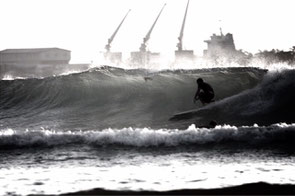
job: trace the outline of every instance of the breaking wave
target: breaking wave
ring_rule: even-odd
[[[215,90],[217,101],[240,93],[245,90],[253,88],[260,82],[267,71],[255,68],[222,68],[191,70],[165,70],[157,72],[153,72],[143,69],[128,70],[111,67],[101,67],[84,72],[61,76],[36,79],[38,78],[7,80],[0,80],[0,128],[32,129],[43,127],[58,130],[96,130],[96,129],[133,127],[140,128],[146,127],[159,128],[171,127],[174,123],[167,121],[171,116],[178,112],[194,109],[201,106],[202,104],[194,105],[192,100],[196,90],[196,79],[200,77],[209,82]]]
[[[99,131],[79,131],[75,132],[71,131],[63,132],[43,129],[39,130],[33,130],[19,131],[10,129],[2,130],[0,132],[0,145],[1,149],[40,147],[50,147],[72,145],[86,145],[99,147],[100,146],[112,146],[149,147],[154,147],[185,146],[189,145],[200,146],[210,144],[210,146],[219,145],[229,145],[239,147],[256,147],[275,148],[279,146],[290,147],[294,147],[295,133],[295,124],[289,124],[281,123],[268,126],[257,126],[259,125],[237,127],[228,125],[221,125],[214,128],[198,128],[194,125],[189,126],[189,128],[185,130],[171,129],[160,129],[156,130],[148,128],[134,128],[112,129],[111,128]]]

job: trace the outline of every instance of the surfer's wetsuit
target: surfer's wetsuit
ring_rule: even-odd
[[[200,100],[203,104],[206,103],[210,103],[214,97],[214,91],[212,87],[207,83],[203,82],[202,78],[197,80],[198,85],[198,89],[195,95],[194,100],[194,101],[198,99],[200,99]]]

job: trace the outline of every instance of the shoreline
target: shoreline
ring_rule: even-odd
[[[131,191],[125,190],[127,191],[106,190],[101,188],[97,188],[90,190],[80,191],[71,193],[67,193],[61,194],[61,196],[70,195],[295,195],[295,184],[271,184],[263,182],[258,182],[256,183],[252,183],[235,186],[222,188],[208,189],[183,189],[179,190],[161,191]]]

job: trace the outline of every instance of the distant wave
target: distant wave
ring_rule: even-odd
[[[0,130],[0,145],[1,149],[27,148],[34,147],[49,147],[73,145],[87,145],[96,147],[105,146],[103,147],[112,146],[149,147],[160,147],[183,146],[192,145],[196,147],[210,144],[211,145],[219,145],[224,146],[228,145],[235,146],[238,148],[251,147],[271,148],[282,147],[294,148],[295,130],[295,124],[288,124],[283,123],[267,126],[263,126],[259,127],[258,125],[237,127],[228,125],[218,126],[212,129],[204,128],[196,128],[195,125],[191,125],[188,129],[184,130],[172,129],[160,129],[156,130],[148,128],[140,128],[106,129],[99,131],[76,131],[78,132],[68,131],[64,132],[44,129],[38,130],[33,130],[19,131],[11,129]]]

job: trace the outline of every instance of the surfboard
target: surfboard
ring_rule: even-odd
[[[175,114],[169,119],[170,121],[177,120],[182,120],[189,119],[193,117],[196,117],[201,110],[206,110],[207,106],[216,101],[214,100],[213,99],[210,103],[200,108],[192,110],[182,112]]]
[[[173,115],[169,120],[171,121],[176,120],[180,120],[189,119],[195,116],[196,116],[197,112],[201,109],[194,109],[196,110],[191,110],[178,113]]]

